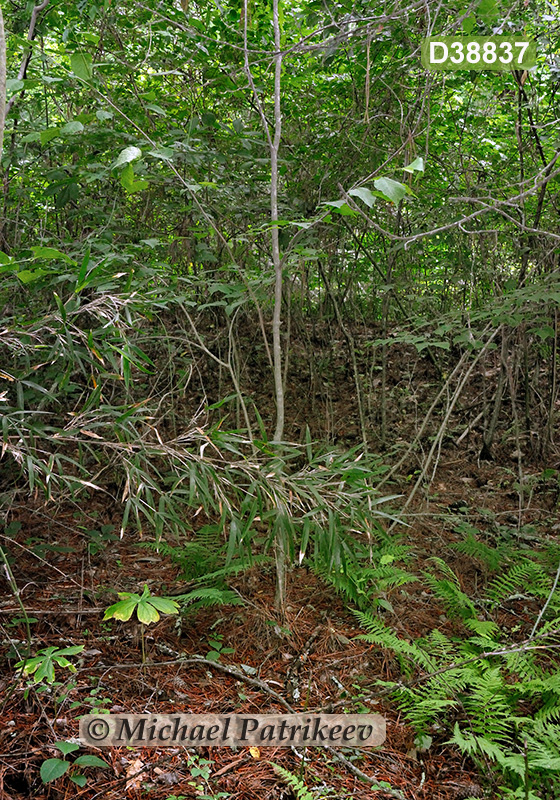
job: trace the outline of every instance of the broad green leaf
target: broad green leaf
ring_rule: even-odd
[[[468,36],[473,30],[475,26],[476,22],[476,17],[472,14],[465,18],[462,25],[463,31]]]
[[[160,617],[158,612],[154,606],[147,600],[142,600],[138,603],[137,610],[138,620],[147,625],[158,621]]]
[[[13,261],[12,257],[1,251],[0,252],[0,264],[9,264]]]
[[[86,776],[82,774],[74,774],[69,776],[70,780],[77,785],[82,788],[86,785],[88,780]]]
[[[55,742],[55,746],[61,751],[63,755],[67,755],[79,749],[80,745],[76,743],[64,741]]]
[[[80,53],[75,53],[70,56],[70,63],[72,72],[79,78],[85,81],[89,81],[92,76],[92,59],[91,54],[79,52]]]
[[[149,151],[149,155],[159,159],[166,160],[171,160],[175,154],[175,149],[168,147],[162,146],[160,147]]]
[[[43,762],[40,769],[40,774],[42,782],[45,784],[57,779],[66,773],[70,766],[70,763],[57,758],[52,758]]]
[[[24,662],[20,661],[15,664],[16,668],[23,668],[24,674],[28,675],[32,674],[36,670],[43,659],[42,657],[33,657]]]
[[[219,661],[220,657],[220,653],[212,650],[207,653],[205,657],[206,659],[207,660],[211,662],[215,662]]]
[[[76,262],[64,253],[55,248],[39,246],[30,247],[35,259],[58,259],[74,265]]]
[[[486,25],[490,25],[498,18],[500,11],[497,0],[480,0],[477,12],[481,19]]]
[[[122,600],[114,604],[107,609],[104,614],[103,621],[113,618],[123,621],[128,621],[131,617],[139,601],[129,597],[128,599]]]
[[[78,757],[73,763],[80,766],[87,766],[105,768],[109,768],[109,764],[103,760],[96,756],[87,754]]]
[[[17,79],[6,79],[6,91],[8,96],[19,91],[24,88],[24,81]]]
[[[40,141],[43,146],[60,135],[61,128],[57,127],[56,127],[46,129],[40,133]]]
[[[142,154],[141,149],[135,146],[130,146],[123,149],[112,166],[113,169],[117,168],[140,158],[141,158]]]
[[[99,121],[103,122],[113,118],[113,114],[114,113],[103,110],[99,110],[96,112],[96,116]]]
[[[375,197],[370,190],[365,187],[358,188],[349,190],[348,195],[355,197],[359,197],[370,209],[376,201]]]
[[[76,120],[72,120],[67,123],[61,128],[60,132],[63,134],[68,134],[70,135],[82,132],[84,129],[84,125],[80,122]]]
[[[160,597],[153,597],[153,595],[150,599],[150,603],[159,611],[162,613],[172,615],[177,614],[179,610],[179,606],[177,602],[168,598]]]
[[[424,172],[424,161],[422,157],[418,157],[409,164],[402,169],[408,173],[419,172]]]
[[[44,680],[48,683],[53,683],[55,678],[54,667],[51,657],[49,655],[45,655],[34,674],[34,682],[38,683]]]
[[[54,651],[54,655],[59,656],[76,655],[81,653],[84,649],[84,645],[76,645],[65,648],[62,648]]]
[[[404,198],[406,194],[412,194],[408,188],[399,182],[389,178],[382,177],[374,181],[374,186],[385,198],[394,203],[397,204]]]
[[[552,338],[556,335],[554,329],[550,326],[545,325],[538,329],[531,331],[542,339]]]
[[[128,163],[121,172],[120,182],[124,189],[129,193],[134,193],[145,189],[149,186],[149,182],[144,179],[135,180],[134,169],[132,163]]]
[[[31,283],[41,278],[49,272],[40,268],[36,270],[23,270],[17,273],[17,276],[20,281],[25,284]]]
[[[155,104],[148,103],[147,105],[146,103],[146,108],[152,111],[160,116],[166,116],[167,112],[159,106]]]
[[[336,212],[344,216],[356,216],[356,212],[351,208],[348,205],[343,199],[338,201],[325,201],[323,204],[334,208]]]

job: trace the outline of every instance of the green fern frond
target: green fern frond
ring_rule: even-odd
[[[494,579],[488,588],[488,596],[498,605],[505,600],[519,594],[541,597],[546,596],[552,585],[552,580],[543,566],[527,559],[511,566],[504,574]]]
[[[220,605],[244,605],[243,599],[237,593],[230,590],[213,587],[207,587],[205,588],[195,589],[183,595],[175,596],[173,599],[185,606],[190,606],[196,603],[197,607]]]
[[[356,637],[371,644],[376,644],[391,650],[397,654],[412,662],[413,664],[429,671],[435,669],[435,664],[432,658],[420,647],[413,643],[400,638],[393,630],[389,628],[381,618],[372,616],[369,612],[354,610],[353,612],[367,632]]]
[[[458,617],[464,619],[476,617],[476,611],[473,603],[463,591],[459,588],[458,581],[453,573],[453,579],[439,579],[430,573],[424,573],[424,578],[426,583],[432,591],[436,598],[440,599],[445,605],[448,612],[451,616]]]
[[[492,547],[476,538],[481,533],[476,529],[465,523],[454,528],[457,532],[465,534],[465,539],[461,542],[451,544],[452,549],[479,561],[492,572],[495,572],[499,567],[504,565],[510,557],[513,549],[507,544],[502,544],[497,547]]]
[[[307,788],[301,779],[286,769],[273,762],[270,762],[274,770],[283,781],[290,786],[298,800],[315,800],[314,796]]]

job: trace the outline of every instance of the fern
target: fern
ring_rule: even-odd
[[[531,781],[550,787],[548,797],[560,796],[560,676],[555,664],[550,667],[544,659],[542,646],[514,652],[508,650],[505,634],[495,621],[477,618],[472,603],[460,589],[458,579],[444,562],[435,558],[435,564],[443,578],[427,574],[426,580],[434,593],[461,616],[470,636],[451,638],[437,630],[414,642],[402,639],[379,618],[367,612],[354,611],[366,632],[358,638],[394,652],[403,665],[405,674],[416,671],[415,682],[410,686],[389,682],[378,682],[391,690],[406,719],[421,733],[431,730],[434,724],[448,726],[454,730],[451,740],[463,753],[482,763],[492,762],[507,782],[507,796],[538,799],[541,795],[530,790]],[[542,566],[524,556],[523,561],[510,567],[504,575],[494,580],[490,588],[494,600],[507,595],[525,582],[524,591],[536,597],[548,595],[553,581]],[[545,622],[541,629],[547,645],[554,645],[559,638],[560,618]]]
[[[454,528],[457,532],[465,534],[464,542],[454,543],[450,546],[458,552],[468,556],[479,561],[492,572],[494,572],[511,558],[512,553],[512,549],[509,544],[503,543],[496,547],[492,547],[476,538],[481,532],[467,523],[462,523]]]
[[[273,762],[270,762],[274,770],[284,782],[288,784],[293,791],[297,799],[298,800],[315,800],[314,796],[307,788],[301,779],[286,769]]]
[[[312,570],[361,610],[367,610],[379,605],[391,610],[390,602],[385,598],[393,590],[408,583],[417,581],[417,577],[395,563],[399,561],[406,563],[410,558],[410,547],[400,544],[398,537],[391,538],[383,532],[378,532],[378,543],[368,546],[357,543],[348,535],[341,532],[338,536],[338,550],[336,559],[332,559],[332,549],[317,549]]]
[[[369,612],[363,612],[355,610],[354,613],[363,627],[367,630],[367,634],[361,634],[357,638],[372,644],[376,644],[391,650],[405,661],[411,662],[415,666],[420,666],[428,671],[435,668],[435,663],[423,649],[414,643],[401,639],[394,631],[389,628],[381,618],[372,616]]]
[[[173,599],[181,604],[184,611],[188,606],[190,611],[203,607],[219,605],[243,605],[245,601],[235,592],[230,590],[213,587],[206,587],[195,589],[185,594],[173,597]]]
[[[445,604],[447,610],[450,615],[464,619],[476,617],[476,611],[473,603],[468,597],[460,588],[458,578],[449,567],[442,559],[434,557],[430,559],[444,576],[443,578],[438,578],[430,572],[424,572],[424,578],[426,583],[432,591],[435,596]]]
[[[552,586],[552,580],[543,566],[527,558],[511,567],[502,575],[494,579],[488,589],[488,596],[493,600],[494,604],[498,605],[505,600],[519,594],[525,595],[529,592],[537,597],[542,598],[547,596]]]
[[[216,569],[224,559],[224,546],[221,537],[221,529],[219,525],[205,525],[199,529],[190,541],[182,541],[180,545],[172,545],[162,540],[155,542],[142,542],[137,545],[153,550],[164,556],[167,556],[180,567],[182,578],[189,581],[204,575]]]

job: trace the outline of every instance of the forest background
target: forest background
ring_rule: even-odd
[[[7,797],[63,797],[73,781],[85,796],[232,797],[557,798],[560,788],[560,685],[556,651],[560,629],[558,503],[560,499],[558,337],[560,11],[556,2],[368,2],[220,0],[178,3],[44,0],[38,5],[4,1],[0,18],[0,260],[2,457],[0,463],[1,547],[7,598],[0,604],[4,683],[1,781]],[[77,716],[109,708],[139,711],[379,710],[388,718],[388,743],[378,751],[248,754],[190,751],[186,762],[174,754],[76,755]],[[537,66],[528,70],[429,72],[420,65],[420,42],[429,35],[515,35],[537,41]],[[188,688],[177,674],[188,665]]]

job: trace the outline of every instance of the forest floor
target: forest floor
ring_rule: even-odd
[[[81,789],[66,776],[44,786],[38,771],[46,758],[62,757],[54,743],[77,738],[79,716],[92,711],[150,713],[286,713],[265,688],[273,689],[300,712],[324,709],[342,699],[347,710],[364,708],[387,718],[387,740],[381,748],[345,752],[346,758],[377,782],[386,782],[407,800],[451,800],[487,796],[492,775],[483,775],[448,742],[450,730],[435,731],[428,751],[415,746],[415,734],[388,697],[376,693],[376,679],[401,679],[399,664],[384,651],[355,638],[363,632],[347,604],[304,565],[290,571],[285,620],[279,620],[274,608],[274,576],[272,567],[255,567],[228,582],[245,599],[245,605],[207,608],[184,618],[179,629],[175,617],[165,616],[145,630],[146,663],[142,663],[141,633],[135,622],[102,621],[104,611],[121,591],[140,592],[146,583],[154,595],[177,595],[181,590],[181,570],[168,558],[142,547],[137,534],[117,538],[122,511],[93,493],[86,508],[68,504],[44,506],[38,498],[21,496],[10,512],[9,548],[22,602],[32,620],[34,649],[83,645],[83,653],[71,658],[78,668],[73,675],[57,667],[57,684],[42,692],[14,679],[14,666],[26,631],[16,600],[7,589],[0,603],[0,626],[3,641],[0,716],[0,797],[12,800],[23,798],[154,798],[229,798],[233,800],[282,800],[296,795],[272,767],[275,762],[303,780],[314,798],[382,798],[389,795],[368,785],[320,747],[298,752],[291,748],[108,749],[95,752],[108,762],[108,769],[86,768],[87,782]],[[462,590],[475,599],[481,575],[481,564],[451,548],[461,538],[456,526],[465,521],[480,529],[507,528],[532,542],[552,536],[557,526],[558,481],[541,480],[542,472],[559,464],[534,462],[525,470],[535,477],[520,509],[515,462],[506,443],[493,461],[479,461],[480,443],[475,431],[455,444],[467,421],[458,413],[453,434],[445,441],[433,482],[408,508],[406,539],[417,559],[407,567],[419,576],[432,556],[443,558],[459,574]],[[437,627],[446,633],[456,632],[455,624],[420,581],[393,591],[390,598],[393,611],[387,621],[400,636],[414,640]],[[411,440],[429,392],[420,380],[409,390],[413,370],[402,380],[412,358],[409,351],[406,362],[395,361],[392,399],[389,407],[392,442]],[[345,377],[345,392],[334,375],[331,382],[331,438],[343,445],[354,445],[358,430],[349,376]],[[502,609],[500,625],[526,632],[540,611],[521,598]],[[291,379],[293,408],[287,437],[299,438],[308,413],[309,393],[302,389],[298,404],[297,380]],[[416,464],[393,481],[390,492],[409,492]],[[288,684],[297,670],[302,695],[296,702]],[[201,660],[219,645],[230,650],[214,662]],[[198,527],[209,521],[201,514],[190,522]],[[296,355],[291,370],[303,369]],[[424,381],[428,380],[431,365],[424,366]]]

